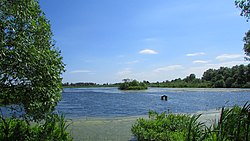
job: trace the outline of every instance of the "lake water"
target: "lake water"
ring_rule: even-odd
[[[180,88],[149,88],[148,90],[138,91],[121,91],[114,87],[110,88],[65,88],[62,94],[62,101],[58,105],[57,110],[63,113],[70,118],[98,117],[115,117],[136,116],[147,115],[149,110],[153,110],[159,112],[163,112],[169,110],[174,113],[193,113],[199,111],[208,110],[217,108],[221,108],[223,106],[229,106],[238,105],[243,106],[245,102],[250,101],[250,89],[202,89]],[[161,98],[162,95],[168,95],[168,101],[162,101]]]

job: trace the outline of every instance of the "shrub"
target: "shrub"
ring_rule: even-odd
[[[250,104],[247,102],[243,107],[235,106],[232,108],[222,108],[221,115],[219,121],[214,123],[212,126],[208,127],[203,123],[196,120],[202,115],[195,115],[193,116],[181,114],[171,114],[173,113],[168,114],[164,113],[160,114],[152,111],[149,112],[149,119],[145,119],[141,118],[137,120],[135,124],[132,127],[131,132],[136,136],[139,141],[200,141],[249,141],[250,137]]]
[[[197,118],[198,119],[200,115],[195,115],[191,117],[192,116],[181,114],[171,114],[173,113],[167,114],[165,113],[159,114],[155,112],[150,111],[149,114],[149,119],[145,119],[139,118],[136,122],[132,127],[131,132],[136,136],[139,141],[145,141],[143,140],[150,141],[165,141],[186,140],[196,140],[200,139],[204,137],[204,124],[202,123],[197,122]]]
[[[5,118],[1,115],[0,124],[0,140],[3,141],[38,141],[36,140],[43,141],[70,141],[73,139],[72,138],[68,132],[66,132],[66,130],[69,124],[67,124],[63,115],[59,116],[58,114],[49,114],[51,115],[47,115],[45,119],[39,123],[29,123],[24,120],[19,119],[15,118]]]

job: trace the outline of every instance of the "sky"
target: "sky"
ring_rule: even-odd
[[[124,78],[136,79],[140,81],[146,80],[151,82],[171,80],[178,78],[184,78],[193,72],[198,78],[202,77],[203,72],[210,68],[218,69],[220,67],[230,67],[241,64],[249,64],[244,60],[243,41],[244,34],[249,30],[249,24],[244,17],[240,17],[240,10],[235,7],[234,0],[211,0],[207,1],[201,0],[100,0],[39,0],[40,5],[51,25],[52,31],[54,35],[53,38],[56,42],[56,47],[61,50],[66,71],[62,74],[63,82],[75,83],[78,82],[92,82],[100,84],[121,82]]]

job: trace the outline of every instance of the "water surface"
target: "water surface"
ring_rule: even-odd
[[[150,109],[159,112],[169,111],[176,113],[193,113],[199,111],[212,109],[219,108],[223,106],[230,106],[239,105],[241,106],[245,104],[245,102],[250,100],[250,89],[211,89],[175,88],[149,88],[148,90],[138,91],[121,91],[116,88],[112,87],[113,88],[65,88],[62,94],[62,101],[58,105],[57,109],[65,114],[67,117],[72,118],[97,117],[116,117],[135,116],[146,115]],[[168,95],[168,101],[162,101],[161,98],[162,95]]]

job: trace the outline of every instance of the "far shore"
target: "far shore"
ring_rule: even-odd
[[[68,129],[69,131],[73,136],[75,141],[79,141],[83,140],[94,141],[98,140],[109,141],[133,141],[135,140],[130,130],[131,130],[132,125],[135,123],[138,118],[148,118],[148,115],[144,115],[140,116],[118,117],[83,117],[78,119],[74,119],[70,122],[68,123],[71,123]],[[198,120],[205,123],[208,126],[212,124],[216,121],[218,121],[220,114],[221,110],[217,109],[210,109],[212,110],[200,111],[191,114],[189,115],[198,114],[202,114],[200,118]]]
[[[196,87],[198,88],[190,87],[148,87],[148,89],[152,88],[167,89],[171,91],[171,90],[176,91],[174,90],[181,91],[210,91],[214,92],[215,90],[215,92],[226,91],[250,91],[250,88],[200,88]],[[74,88],[78,89],[85,88],[115,88],[119,89],[118,88],[117,86],[87,86],[89,87],[85,86],[63,86],[63,88]],[[136,90],[139,91],[141,90]]]

